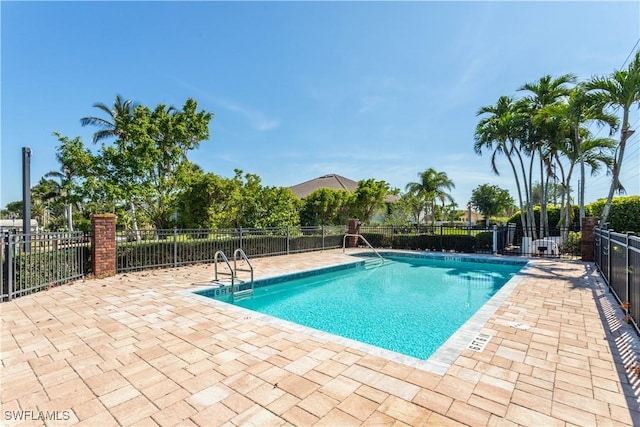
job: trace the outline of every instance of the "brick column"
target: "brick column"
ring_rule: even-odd
[[[116,216],[112,214],[96,214],[91,216],[92,238],[92,261],[93,275],[98,278],[104,278],[116,275],[116,247],[115,232]]]
[[[351,219],[349,220],[348,229],[348,234],[359,234],[360,221],[357,219]],[[356,237],[349,237],[348,240],[348,247],[356,247],[357,245],[358,238]]]
[[[594,230],[597,223],[597,218],[593,217],[586,217],[582,219],[581,247],[581,251],[582,261],[589,262],[593,262],[595,259],[595,237]]]

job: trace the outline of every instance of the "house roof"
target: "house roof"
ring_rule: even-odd
[[[329,174],[289,187],[298,198],[304,198],[315,191],[321,188],[326,188],[351,191],[349,192],[354,192],[357,186],[357,182],[336,174]]]
[[[317,190],[323,188],[327,188],[341,190],[346,190],[353,193],[357,187],[357,182],[343,176],[335,174],[328,174],[290,187],[289,187],[294,194],[299,198],[302,199]],[[398,197],[394,195],[387,195],[385,198],[385,203],[393,203],[397,201]]]

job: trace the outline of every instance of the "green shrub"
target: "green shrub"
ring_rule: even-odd
[[[640,233],[640,196],[627,196],[623,197],[617,197],[612,200],[611,208],[607,220],[609,229],[623,233],[629,231]],[[588,205],[588,210],[592,216],[600,218],[607,199],[600,199]]]
[[[82,245],[69,248],[64,248],[51,251],[39,252],[34,248],[31,252],[27,252],[16,255],[13,282],[13,291],[25,290],[25,294],[33,292],[45,287],[56,285],[67,281],[71,278],[75,278],[83,276],[85,272],[89,271],[91,263],[91,251],[89,245]],[[40,286],[32,288],[28,287],[36,283]]]
[[[491,252],[493,249],[493,232],[481,232],[476,235],[475,238],[476,243],[475,248],[474,246],[475,251],[484,252]]]
[[[576,232],[570,231],[564,248],[566,253],[574,254],[578,254],[581,252],[581,248],[582,236],[581,232]]]

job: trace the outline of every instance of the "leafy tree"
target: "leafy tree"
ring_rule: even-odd
[[[234,178],[224,178],[210,173],[204,174],[197,170],[191,184],[177,197],[177,224],[184,228],[227,228],[250,227],[262,228],[271,227],[294,226],[299,224],[299,201],[289,189],[280,187],[262,187],[259,176],[251,174],[242,175],[242,171],[236,169]]]
[[[283,187],[262,187],[260,197],[261,204],[263,208],[263,214],[257,218],[252,226],[260,228],[273,227],[296,226],[300,224],[300,208],[301,202],[289,188]]]
[[[320,188],[307,196],[303,201],[303,205],[300,214],[300,223],[303,225],[331,225],[346,224],[349,218],[354,195],[347,190],[343,190],[324,188]]]
[[[455,184],[450,180],[445,172],[439,172],[432,168],[430,168],[418,174],[420,180],[417,182],[411,182],[407,184],[406,191],[415,195],[422,203],[422,207],[431,214],[432,222],[435,224],[436,202],[440,200],[443,205],[447,201],[453,202],[452,196],[445,191],[455,188]]]
[[[360,219],[363,223],[368,224],[375,212],[384,207],[384,200],[389,191],[389,184],[384,181],[377,181],[373,179],[369,179],[359,181],[354,192],[353,205],[351,212],[353,217]]]
[[[82,185],[83,177],[91,176],[94,159],[90,152],[85,148],[80,137],[71,139],[56,132],[53,135],[57,137],[60,144],[57,148],[56,158],[60,165],[60,171],[51,171],[45,174],[45,178],[49,178],[46,198],[60,201],[66,205],[65,212],[65,217],[67,221],[66,228],[69,231],[73,231],[73,205],[77,207],[82,200]]]
[[[473,190],[471,200],[470,200],[473,207],[478,211],[484,215],[486,226],[489,227],[489,221],[491,216],[499,215],[507,212],[513,205],[514,201],[507,190],[502,189],[495,185],[483,184]]]
[[[161,104],[152,110],[144,105],[133,106],[129,101],[123,101],[118,96],[112,110],[102,104],[94,104],[97,108],[107,113],[108,119],[86,117],[82,119],[82,124],[99,126],[101,130],[94,135],[94,141],[100,141],[106,138],[116,138],[113,145],[102,145],[96,159],[94,181],[99,189],[98,193],[114,201],[124,201],[138,208],[145,217],[157,228],[166,228],[170,226],[176,209],[176,199],[178,194],[189,185],[193,171],[193,165],[187,158],[188,152],[198,147],[201,141],[208,139],[209,131],[208,126],[213,114],[203,111],[197,111],[197,103],[192,99],[187,99],[181,110]]]
[[[620,140],[617,148],[612,167],[612,179],[605,206],[602,212],[601,223],[607,222],[613,196],[616,191],[623,192],[624,188],[620,181],[619,176],[624,158],[626,143],[634,130],[630,129],[629,118],[631,107],[635,104],[640,105],[640,51],[638,51],[626,70],[619,70],[606,77],[595,77],[586,83],[586,88],[596,97],[597,101],[602,107],[622,110],[622,118]]]
[[[20,200],[21,201],[15,201],[7,203],[5,208],[3,211],[3,217],[6,216],[10,218],[20,218],[22,214],[23,204],[24,203]]]

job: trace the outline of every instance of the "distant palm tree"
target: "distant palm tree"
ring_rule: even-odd
[[[67,229],[69,232],[73,232],[73,202],[71,198],[71,193],[72,181],[75,175],[72,169],[68,165],[63,165],[60,171],[51,171],[43,175],[47,178],[54,178],[59,179],[59,183],[55,181],[50,182],[57,184],[50,190],[49,197],[53,197],[61,199],[66,205],[65,214],[67,221]]]
[[[51,208],[51,202],[60,196],[60,185],[57,181],[50,179],[45,179],[44,177],[32,188],[31,193],[33,202],[32,207],[32,214],[41,218],[41,223],[43,228],[46,228],[49,221],[49,217]]]
[[[606,77],[595,77],[586,83],[586,89],[595,95],[602,106],[615,109],[622,109],[622,118],[620,140],[617,148],[612,167],[612,180],[600,221],[606,224],[613,196],[616,191],[623,192],[624,188],[619,179],[620,172],[628,139],[635,130],[630,129],[629,120],[629,114],[631,107],[635,104],[640,104],[640,51],[638,51],[626,70],[619,70]]]
[[[122,127],[122,123],[131,118],[136,105],[130,100],[124,100],[117,94],[112,108],[103,103],[96,103],[92,106],[98,109],[105,113],[108,117],[107,119],[99,117],[91,116],[81,118],[80,122],[83,127],[89,125],[98,127],[100,130],[95,132],[92,139],[93,143],[96,143],[107,138],[113,137],[120,139],[125,137],[125,133]]]
[[[453,202],[453,197],[445,191],[455,188],[455,184],[450,180],[445,172],[438,172],[431,167],[418,175],[420,179],[418,182],[411,182],[407,184],[406,191],[415,195],[423,201],[425,207],[428,206],[430,210],[433,224],[435,221],[435,211],[436,201],[439,200],[444,204],[446,200]]]

